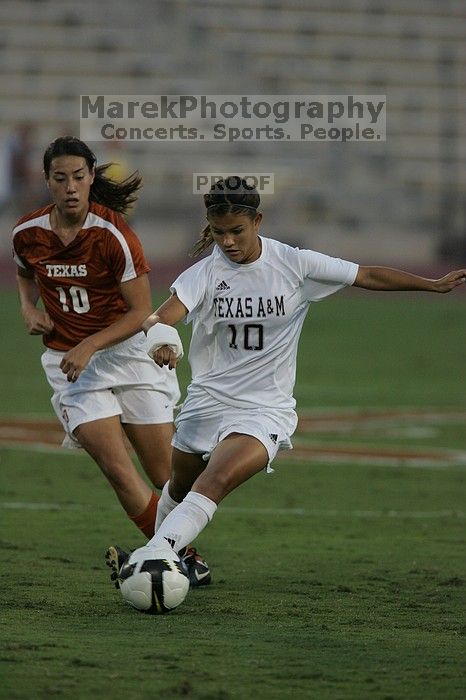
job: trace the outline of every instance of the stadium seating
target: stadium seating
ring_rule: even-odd
[[[160,94],[280,94],[303,95],[336,94],[387,94],[387,142],[378,144],[214,143],[173,145],[166,143],[125,143],[125,158],[145,175],[146,189],[140,205],[141,226],[148,231],[144,243],[156,250],[152,229],[177,231],[167,246],[166,255],[193,235],[191,220],[198,220],[202,209],[191,193],[191,172],[274,171],[276,192],[269,202],[264,196],[270,233],[301,244],[325,245],[327,252],[382,251],[384,236],[393,235],[404,241],[404,256],[433,256],[447,234],[446,225],[464,226],[464,214],[439,220],[442,199],[464,189],[466,169],[459,167],[466,157],[460,108],[466,99],[464,25],[466,6],[462,0],[438,3],[433,0],[351,0],[343,5],[336,0],[323,3],[312,0],[239,0],[227,8],[222,0],[138,0],[138,12],[126,1],[101,2],[82,0],[76,6],[56,0],[3,0],[1,9],[0,50],[3,72],[0,88],[0,138],[5,138],[25,116],[38,126],[35,142],[39,160],[44,144],[61,132],[78,130],[79,94],[151,95]],[[107,155],[101,144],[95,144],[97,153]]]

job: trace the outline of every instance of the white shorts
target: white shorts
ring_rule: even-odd
[[[142,348],[145,336],[142,332],[137,335],[94,354],[89,363],[74,383],[69,382],[60,368],[60,363],[65,353],[47,349],[42,356],[42,364],[49,383],[54,391],[51,401],[55,411],[67,434],[71,436],[76,427],[86,422],[117,415],[121,416],[121,422],[131,424],[154,424],[169,423],[173,421],[173,409],[180,396],[179,387],[175,371],[158,367]]]
[[[190,393],[175,421],[176,431],[172,440],[172,446],[184,452],[202,455],[206,462],[217,444],[231,433],[239,433],[253,436],[265,446],[269,456],[268,467],[279,450],[293,449],[290,439],[296,428],[298,420],[295,411],[264,408],[239,409],[217,401],[205,392],[197,390]]]

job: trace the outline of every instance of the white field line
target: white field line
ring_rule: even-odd
[[[405,511],[389,510],[385,511],[379,510],[368,511],[364,510],[313,509],[299,508],[278,508],[236,507],[220,506],[219,512],[225,512],[235,514],[248,514],[297,516],[320,517],[374,518],[404,518],[417,519],[421,518],[433,519],[449,517],[458,518],[466,518],[466,512],[449,510],[429,511]]]
[[[28,426],[27,423],[20,425],[0,425],[0,439],[23,440],[32,434],[33,435],[37,433],[40,434],[46,432],[50,435],[55,435],[59,436],[64,434],[63,430],[61,430],[59,426],[54,426],[45,424],[42,426],[36,425],[33,427]]]
[[[422,408],[418,407],[402,406],[399,407],[391,406],[382,407],[378,406],[373,407],[365,405],[363,406],[327,407],[309,408],[299,408],[299,415],[305,418],[328,418],[332,420],[338,418],[354,420],[356,418],[369,419],[377,419],[387,417],[394,418],[398,417],[404,419],[407,417],[431,420],[441,419],[445,417],[454,420],[466,420],[466,409],[462,409],[445,407],[426,407]]]
[[[368,466],[388,468],[401,468],[420,469],[437,470],[444,471],[455,468],[466,468],[466,461],[463,461],[455,463],[450,461],[441,463],[432,461],[416,460],[377,458],[370,458],[358,456],[346,456],[329,454],[325,456],[319,455],[313,458],[311,455],[307,458],[303,456],[290,457],[290,461],[298,463],[304,462],[309,464],[318,463],[332,465],[351,465]]]
[[[44,413],[40,412],[36,413],[25,413],[17,414],[1,413],[0,411],[0,421],[23,422],[41,422],[39,421],[48,422],[55,422],[59,425],[58,421],[52,412]]]
[[[35,442],[18,443],[14,442],[2,442],[0,444],[0,450],[3,448],[18,451],[35,452],[47,454],[60,454],[76,456],[86,456],[86,452],[82,449],[72,449],[64,448],[59,445],[52,445],[47,443]]]
[[[220,505],[218,513],[230,515],[242,515],[240,514],[268,516],[321,517],[340,517],[358,519],[388,518],[397,519],[438,519],[447,518],[462,519],[466,518],[466,512],[451,510],[426,511],[378,510],[348,510],[326,509],[290,508],[244,507],[226,506]],[[94,506],[85,504],[72,503],[22,502],[8,502],[2,501],[0,505],[0,509],[9,510],[54,511],[81,511],[85,512],[94,510]],[[107,511],[121,510],[117,504],[113,506],[99,507],[100,510]]]
[[[318,463],[341,465],[354,465],[388,467],[404,467],[426,469],[434,469],[445,470],[455,467],[466,468],[466,451],[445,450],[439,455],[422,454],[422,448],[417,455],[413,450],[412,454],[405,453],[397,454],[395,449],[393,454],[375,454],[377,447],[373,447],[373,452],[362,454],[356,450],[353,453],[351,445],[346,445],[347,453],[343,445],[326,445],[324,450],[321,445],[295,443],[296,449],[280,452],[277,457],[277,461],[287,461],[299,463],[320,464]],[[353,445],[353,450],[357,446]]]

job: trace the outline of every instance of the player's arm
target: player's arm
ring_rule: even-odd
[[[147,333],[150,328],[157,323],[163,323],[167,325],[174,325],[184,319],[188,312],[187,308],[179,299],[175,292],[155,311],[146,318],[142,325],[142,329]]]
[[[25,325],[29,334],[33,335],[48,334],[53,330],[54,324],[47,312],[37,308],[37,303],[40,297],[39,290],[36,283],[33,271],[17,266],[16,274],[16,278],[21,310]]]
[[[165,365],[172,369],[176,367],[177,362],[183,355],[183,351],[180,339],[175,329],[170,327],[183,319],[189,311],[174,293],[171,297],[167,299],[164,303],[145,320],[142,327],[147,336],[146,349],[149,354],[157,365],[161,367]],[[173,333],[173,337],[167,338]]]
[[[98,350],[105,348],[129,338],[141,330],[141,325],[148,315],[152,306],[150,288],[147,273],[131,280],[121,283],[120,289],[127,306],[127,310],[122,316],[109,326],[86,338],[65,354],[60,365],[62,371],[66,374],[69,381],[75,381],[86,366],[93,354]]]
[[[370,290],[387,291],[428,291],[440,293],[446,293],[451,291],[457,286],[466,282],[466,269],[451,272],[445,276],[439,279],[429,279],[396,269],[372,266],[360,266],[353,286]]]

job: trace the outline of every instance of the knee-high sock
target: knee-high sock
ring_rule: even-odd
[[[181,503],[175,507],[163,521],[153,538],[148,542],[148,546],[153,547],[166,547],[167,543],[177,552],[192,542],[206,526],[212,518],[217,508],[217,504],[204,495],[190,491]]]
[[[155,532],[157,532],[160,526],[169,513],[178,505],[178,502],[173,499],[169,494],[168,490],[169,482],[166,482],[162,490],[157,506],[157,512],[155,522]]]

